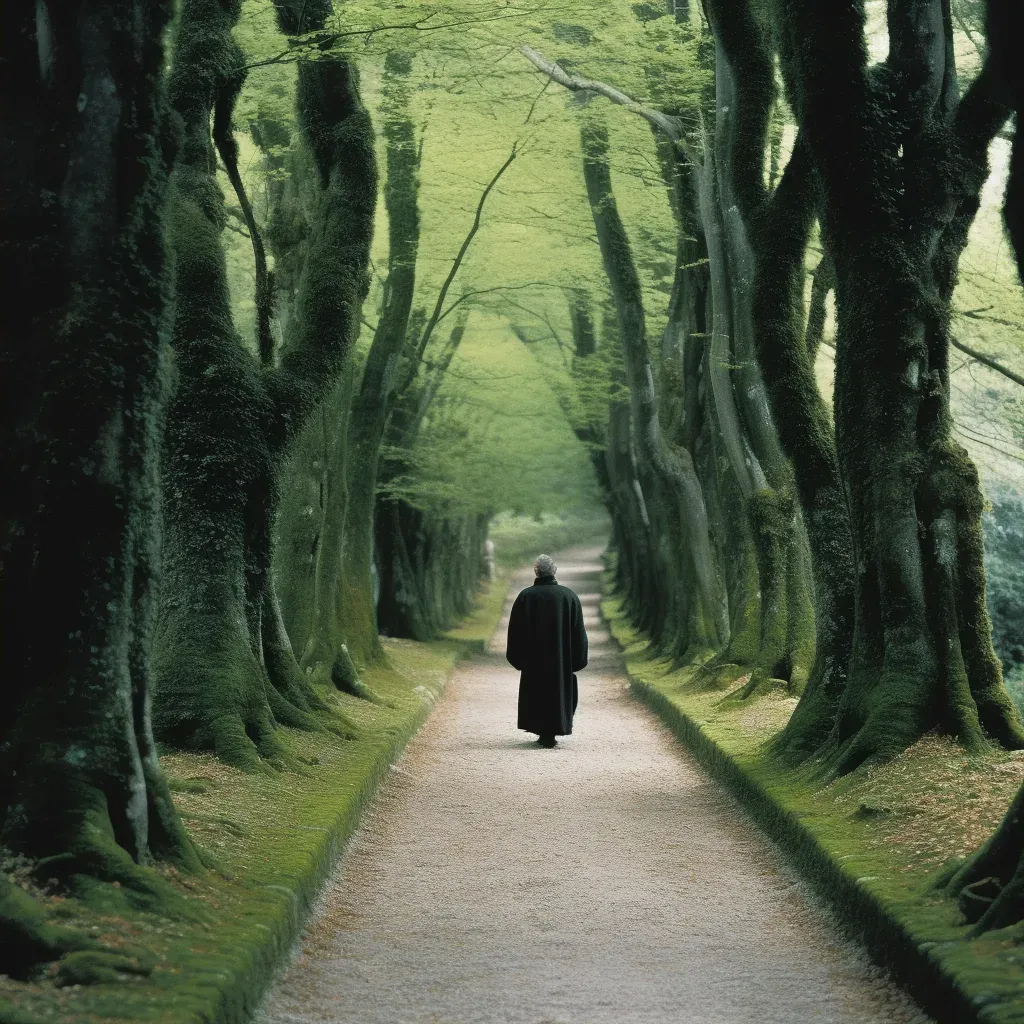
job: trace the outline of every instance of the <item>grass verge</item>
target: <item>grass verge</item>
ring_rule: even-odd
[[[766,755],[765,744],[785,723],[797,701],[782,691],[742,700],[737,696],[747,679],[739,679],[726,690],[700,689],[689,667],[671,671],[671,664],[652,655],[647,640],[630,625],[606,578],[602,614],[623,652],[631,688],[673,731],[709,773],[726,784],[814,887],[846,933],[864,942],[873,957],[892,971],[931,1015],[945,1023],[1024,1024],[1024,927],[1016,926],[970,940],[955,904],[936,893],[933,882],[950,858],[966,856],[994,829],[1024,778],[1024,752],[995,752],[972,759],[950,739],[929,735],[892,763],[863,769],[827,785],[812,768],[785,769]]]
[[[0,976],[0,1024],[78,1024],[123,1021],[169,1024],[229,1024],[246,1020],[298,936],[309,907],[381,779],[429,713],[461,655],[479,649],[497,626],[509,579],[503,574],[483,588],[475,612],[446,638],[427,644],[384,638],[389,666],[369,669],[363,678],[389,705],[372,704],[344,694],[328,693],[360,727],[360,738],[345,742],[330,734],[281,729],[283,739],[299,768],[265,774],[246,774],[205,755],[176,752],[161,757],[178,806],[192,837],[217,859],[219,868],[191,878],[166,869],[162,873],[201,910],[203,921],[175,921],[112,904],[110,914],[88,912],[74,901],[43,896],[53,915],[101,940],[105,946],[130,951],[153,966],[148,976],[126,974],[109,983],[58,986],[56,972],[26,983]],[[18,881],[18,865],[7,866]]]

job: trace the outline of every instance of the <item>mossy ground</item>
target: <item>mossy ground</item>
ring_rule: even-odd
[[[740,700],[746,681],[742,676],[725,689],[702,689],[692,666],[670,672],[671,664],[651,656],[646,639],[629,625],[606,577],[602,612],[623,651],[633,690],[664,719],[704,765],[734,791],[830,905],[841,928],[865,940],[873,955],[892,969],[940,1021],[1024,1022],[1024,925],[969,939],[956,904],[935,891],[934,883],[945,863],[971,853],[995,828],[1024,778],[1024,753],[996,752],[970,758],[954,741],[931,733],[889,764],[861,769],[829,784],[812,767],[788,770],[770,757],[766,743],[787,721],[797,701],[782,689]]]
[[[218,868],[190,878],[167,868],[162,871],[204,920],[174,920],[129,910],[112,890],[108,913],[39,892],[53,917],[152,967],[148,975],[123,972],[116,980],[79,986],[53,969],[44,978],[26,983],[0,977],[0,1022],[189,1022],[240,1021],[254,1008],[270,975],[290,950],[311,901],[381,777],[426,716],[462,653],[479,649],[497,625],[508,584],[506,572],[482,589],[476,610],[447,638],[428,644],[385,638],[388,666],[368,669],[365,680],[388,704],[374,704],[324,688],[320,694],[340,707],[359,726],[360,738],[346,742],[332,734],[279,730],[296,769],[251,774],[226,766],[211,755],[171,752],[161,757],[179,809],[194,840],[218,861]],[[27,865],[7,864],[8,873],[28,886]]]

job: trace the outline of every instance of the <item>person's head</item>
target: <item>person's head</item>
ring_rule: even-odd
[[[551,557],[546,554],[541,554],[536,560],[534,566],[535,574],[538,578],[547,576],[554,577],[557,571],[557,567]]]

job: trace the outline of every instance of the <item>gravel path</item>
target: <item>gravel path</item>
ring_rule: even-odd
[[[924,1024],[927,1018],[832,930],[759,833],[724,792],[706,777],[660,724],[627,693],[621,661],[597,615],[599,565],[593,548],[565,554],[558,577],[583,598],[591,640],[591,667],[582,673],[576,731],[552,750],[540,749],[515,728],[517,675],[504,661],[504,623],[489,653],[461,665],[429,721],[394,769],[336,869],[293,962],[256,1016],[260,1024],[678,1024]],[[532,580],[526,570],[516,578],[510,598]]]

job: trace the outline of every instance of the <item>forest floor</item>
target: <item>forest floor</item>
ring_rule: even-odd
[[[833,928],[757,829],[645,708],[630,697],[623,661],[597,614],[601,568],[596,547],[563,554],[559,578],[583,598],[591,640],[591,665],[580,675],[580,704],[574,735],[545,751],[515,729],[517,676],[504,661],[504,623],[486,652],[460,665],[426,725],[393,768],[319,899],[293,962],[256,1016],[259,1024],[656,1024],[684,1019],[690,1024],[905,1024],[928,1019]],[[508,602],[533,576],[526,568],[514,579]]]

